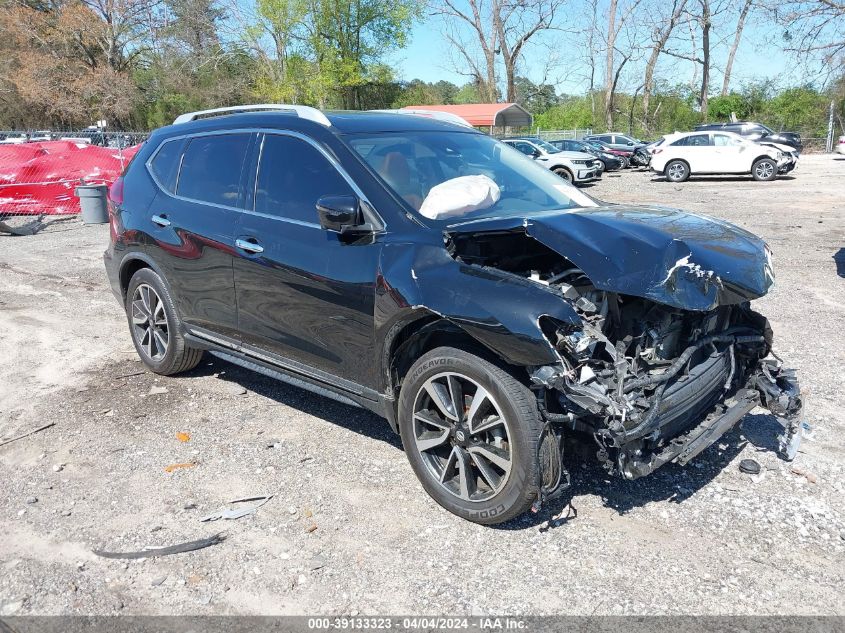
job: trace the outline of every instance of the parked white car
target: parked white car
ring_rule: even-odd
[[[835,151],[840,154],[845,154],[845,136],[840,136],[838,139],[837,145],[836,146]]]
[[[0,144],[23,144],[28,141],[28,137],[25,135],[18,135],[14,136],[8,136],[0,140]]]
[[[589,182],[599,179],[603,170],[603,163],[592,155],[583,152],[571,151],[564,151],[538,138],[526,137],[516,138],[500,139],[505,143],[513,147],[522,153],[530,157],[547,168],[568,181],[575,184]]]
[[[650,165],[651,170],[665,175],[667,179],[673,182],[683,182],[692,175],[709,174],[751,174],[755,180],[767,181],[772,180],[788,165],[790,159],[779,149],[748,140],[734,133],[704,131],[688,133],[677,133],[665,136],[662,144],[655,148]]]

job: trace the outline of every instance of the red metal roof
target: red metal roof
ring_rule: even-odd
[[[532,122],[532,115],[516,103],[483,103],[481,104],[434,105],[415,105],[407,106],[402,109],[417,110],[426,110],[447,112],[458,115],[474,126],[530,126]]]

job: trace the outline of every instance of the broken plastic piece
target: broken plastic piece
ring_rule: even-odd
[[[739,468],[741,472],[752,475],[756,475],[761,472],[761,468],[758,462],[752,459],[742,459],[739,465]]]
[[[241,518],[248,515],[252,514],[271,499],[274,495],[267,495],[241,499],[237,499],[227,503],[234,504],[252,501],[260,502],[251,506],[234,509],[225,509],[217,511],[200,519],[201,522],[215,521],[220,519],[227,520],[232,520]]]
[[[152,548],[139,551],[129,552],[111,552],[99,550],[93,550],[93,553],[98,556],[114,559],[138,559],[163,556],[193,551],[221,543],[225,538],[224,534],[219,533],[208,538],[159,548]]]
[[[190,439],[190,434],[182,432],[177,432],[176,435],[176,439],[177,439],[181,442],[188,442]]]

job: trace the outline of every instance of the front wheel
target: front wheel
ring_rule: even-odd
[[[562,178],[566,180],[571,183],[574,181],[574,177],[572,173],[567,169],[562,167],[554,168],[553,172]]]
[[[525,512],[537,496],[538,471],[537,448],[542,426],[535,398],[530,389],[500,367],[475,355],[455,348],[441,347],[426,353],[409,370],[401,390],[399,404],[399,426],[404,449],[412,468],[428,494],[439,504],[454,514],[474,522],[488,525],[504,522]]]
[[[777,175],[777,164],[771,159],[763,158],[756,161],[755,162],[752,167],[752,175],[755,181],[769,181],[774,180]]]

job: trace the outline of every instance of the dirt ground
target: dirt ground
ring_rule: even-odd
[[[682,469],[672,464],[635,483],[608,478],[595,464],[573,464],[572,492],[540,512],[495,528],[477,526],[448,514],[423,493],[386,423],[374,416],[209,358],[188,375],[166,379],[144,372],[134,353],[123,313],[107,286],[101,259],[109,229],[65,221],[31,237],[0,237],[0,437],[9,438],[52,422],[53,427],[0,448],[0,614],[483,614],[845,614],[845,416],[842,396],[845,350],[845,158],[806,156],[792,176],[761,184],[745,178],[708,178],[673,185],[640,170],[608,175],[588,192],[613,203],[653,202],[721,217],[763,236],[773,249],[778,284],[756,307],[772,320],[779,354],[800,371],[811,429],[794,464],[783,463],[773,451],[777,426],[771,417],[752,411],[738,431]],[[186,554],[126,561],[97,557],[91,550],[129,551],[204,538],[224,531],[223,543]],[[276,495],[252,516],[205,524],[198,520],[234,499],[262,494]],[[753,479],[738,470],[739,460],[748,456],[761,462],[763,475]],[[178,462],[194,465],[169,472],[164,468]],[[565,519],[570,498],[578,516]]]

